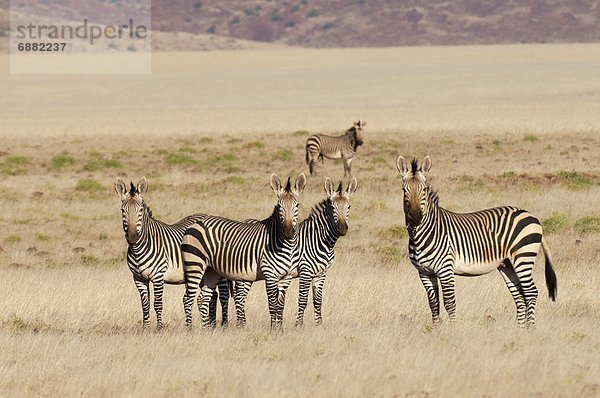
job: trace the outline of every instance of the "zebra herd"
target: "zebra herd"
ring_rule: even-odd
[[[217,216],[202,214],[189,215],[171,226],[155,219],[144,198],[149,186],[144,176],[136,186],[131,182],[129,187],[118,177],[113,187],[121,199],[123,229],[128,245],[127,262],[140,296],[143,313],[143,328],[148,329],[150,321],[150,282],[153,286],[157,328],[162,329],[162,300],[164,284],[185,284],[183,303],[187,328],[192,327],[192,308],[196,299],[200,311],[202,328],[216,326],[217,301],[221,303],[223,325],[227,325],[229,296],[233,293],[238,327],[246,325],[245,306],[247,296],[254,281],[264,280],[272,330],[282,330],[284,305],[287,290],[293,278],[299,278],[299,299],[296,326],[302,325],[311,285],[316,325],[322,324],[322,298],[326,274],[334,259],[336,241],[347,233],[351,198],[357,188],[357,178],[352,178],[346,187],[340,182],[336,189],[329,178],[325,178],[325,198],[315,205],[306,219],[299,222],[299,198],[307,183],[305,175],[301,172],[294,182],[289,177],[284,185],[276,174],[271,174],[270,185],[277,198],[272,214],[266,219],[237,221]],[[409,163],[400,155],[395,163],[402,178],[403,204],[408,235],[409,259],[417,271],[427,294],[434,327],[440,323],[440,285],[445,308],[451,321],[456,318],[455,275],[470,276],[484,275],[498,268],[515,302],[518,326],[532,326],[535,322],[535,309],[538,293],[532,278],[532,270],[540,248],[544,251],[546,282],[550,298],[555,301],[557,293],[557,280],[539,220],[526,211],[515,207],[501,207],[463,214],[449,211],[439,205],[438,196],[428,185],[426,176],[431,168],[431,160],[428,155],[421,163],[414,159]],[[311,175],[315,175],[316,158],[343,158],[345,175],[351,174],[351,161],[363,139],[365,123],[359,121],[344,135],[337,137],[318,135],[310,137],[306,143],[306,158]]]

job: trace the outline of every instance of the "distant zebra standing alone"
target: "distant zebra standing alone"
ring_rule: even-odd
[[[551,263],[550,253],[542,235],[542,228],[539,220],[526,211],[515,207],[498,207],[470,213],[454,213],[439,206],[437,194],[429,188],[425,174],[431,169],[431,161],[428,155],[421,166],[415,158],[410,165],[401,155],[397,160],[397,168],[402,176],[404,201],[404,209],[409,237],[409,257],[418,272],[427,293],[434,325],[440,324],[438,280],[441,284],[445,308],[451,321],[455,319],[455,275],[472,276],[484,275],[498,268],[514,299],[517,311],[517,322],[519,326],[532,326],[535,322],[535,309],[538,293],[532,277],[533,267],[541,246],[545,255],[545,276],[550,298],[555,301],[557,293],[557,279]]]
[[[344,167],[344,177],[351,177],[351,166],[354,155],[356,154],[357,148],[363,144],[364,133],[363,128],[367,123],[359,120],[344,134],[340,136],[331,136],[323,134],[317,134],[308,138],[306,142],[306,162],[309,166],[311,176],[316,176],[316,168],[317,158],[323,162],[323,158],[334,159],[343,159]]]
[[[312,284],[313,301],[315,321],[318,326],[322,323],[322,295],[326,274],[334,259],[334,248],[339,237],[347,235],[350,206],[350,198],[355,192],[358,185],[355,177],[344,191],[341,181],[336,191],[331,180],[326,177],[325,184],[326,198],[313,207],[309,216],[299,224],[299,240],[298,245],[300,252],[300,259],[297,272],[293,276],[299,278],[299,306],[297,315],[296,326],[302,325],[304,313],[307,306],[309,291]],[[234,297],[236,308],[238,326],[246,325],[245,304],[252,282],[234,282]]]
[[[145,330],[149,327],[150,295],[149,283],[152,282],[154,289],[154,307],[157,318],[157,329],[162,329],[162,300],[164,284],[184,284],[183,264],[180,246],[186,229],[206,215],[197,214],[186,217],[175,224],[169,225],[153,218],[151,210],[145,203],[144,198],[148,188],[147,178],[143,177],[136,186],[131,182],[129,190],[121,179],[117,178],[114,184],[115,191],[120,196],[122,203],[121,207],[123,228],[128,245],[127,262],[140,296],[143,313],[143,326]],[[226,325],[228,317],[228,305],[229,293],[227,283],[222,279],[219,283],[219,293],[222,309],[222,322]],[[216,295],[211,298],[214,303],[213,307],[216,311]]]
[[[292,187],[289,177],[286,186],[282,187],[279,177],[273,173],[270,184],[277,197],[277,202],[272,214],[266,219],[254,222],[240,222],[214,216],[210,216],[194,224],[186,231],[182,246],[185,274],[186,290],[183,300],[187,326],[192,327],[192,305],[201,281],[204,276],[203,296],[209,297],[215,286],[215,278],[205,278],[205,272],[211,268],[227,279],[238,281],[246,281],[265,280],[272,329],[281,330],[286,291],[298,260],[298,227],[299,197],[306,184],[306,177],[301,173]],[[201,314],[203,329],[210,324],[209,312],[210,302],[204,298],[201,308]]]

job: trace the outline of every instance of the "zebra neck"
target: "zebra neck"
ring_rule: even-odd
[[[329,199],[325,199],[313,207],[309,216],[300,226],[306,231],[309,231],[317,235],[320,242],[326,244],[329,248],[333,248],[340,236],[333,219],[333,211]]]
[[[271,236],[275,243],[277,248],[296,246],[298,239],[298,234],[296,230],[292,239],[286,238],[283,233],[283,229],[280,225],[278,218],[278,208],[276,205],[273,212],[269,218],[265,220],[265,226],[267,227],[267,231],[272,231]]]
[[[148,211],[146,211],[143,218],[143,227],[140,233],[140,235],[136,243],[130,245],[128,250],[134,258],[138,259],[142,256],[148,252],[148,246],[152,244],[153,235],[152,231],[156,231],[162,223],[154,219]]]
[[[420,224],[416,226],[412,226],[406,219],[407,230],[409,235],[410,242],[414,243],[420,241],[423,236],[427,236],[433,232],[436,232],[435,224],[437,219],[439,219],[439,215],[440,211],[438,206],[430,201],[428,204],[428,208],[424,215]]]

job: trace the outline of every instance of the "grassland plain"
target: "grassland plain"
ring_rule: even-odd
[[[2,75],[0,183],[0,265],[4,287],[0,293],[0,389],[3,395],[298,396],[596,396],[600,393],[600,303],[598,299],[600,219],[600,83],[590,72],[598,56],[597,45],[577,46],[509,46],[444,49],[392,49],[263,53],[172,54],[174,65],[159,56],[155,74],[147,77],[23,77]],[[147,201],[158,218],[170,222],[198,211],[241,219],[267,217],[275,201],[267,181],[272,171],[286,177],[304,170],[305,130],[340,131],[358,116],[368,121],[366,141],[352,167],[360,185],[352,203],[349,235],[339,240],[336,259],[325,286],[324,327],[293,328],[298,282],[293,283],[288,296],[283,334],[270,334],[264,284],[257,283],[248,300],[248,328],[185,332],[180,286],[167,287],[165,295],[165,332],[141,334],[139,299],[124,259],[126,247],[121,228],[119,200],[111,187],[116,176],[137,181],[143,174],[150,180]],[[408,260],[399,179],[394,163],[397,155],[433,157],[431,180],[445,207],[459,212],[506,204],[522,206],[543,220],[559,280],[558,302],[547,299],[542,266],[536,267],[534,277],[540,289],[536,329],[525,331],[516,329],[514,303],[498,273],[457,281],[458,323],[431,330],[428,304],[416,273]],[[317,178],[310,178],[302,200],[302,218],[323,195],[323,177],[342,178],[342,164],[326,161]],[[392,66],[403,59],[405,65],[398,76]],[[235,65],[247,67],[241,75],[235,73]],[[267,85],[269,76],[281,85]],[[298,74],[295,84],[286,80]]]

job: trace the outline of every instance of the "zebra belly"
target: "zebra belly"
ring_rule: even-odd
[[[338,159],[342,158],[341,150],[340,152],[339,150],[333,153],[329,153],[327,154],[323,153],[320,155],[328,159]]]
[[[174,267],[169,267],[165,273],[164,275],[164,279],[165,283],[172,284],[183,284],[185,280],[184,281],[184,276],[183,267],[176,268]]]
[[[455,275],[468,276],[476,276],[483,275],[489,273],[493,271],[499,267],[501,263],[499,261],[485,262],[472,262],[468,263],[461,260],[456,260],[453,267]]]

